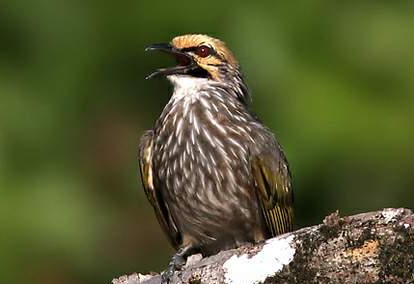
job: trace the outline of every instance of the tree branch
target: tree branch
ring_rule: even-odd
[[[325,218],[322,224],[302,229],[270,239],[263,243],[245,246],[235,249],[221,252],[216,255],[202,259],[200,255],[190,257],[182,271],[176,272],[170,284],[188,283],[193,284],[204,283],[208,284],[225,283],[231,284],[276,283],[414,283],[414,215],[411,210],[401,208],[397,209],[389,209],[340,218],[338,212],[333,213]],[[160,284],[160,275],[149,275],[133,274],[112,280],[112,284]]]

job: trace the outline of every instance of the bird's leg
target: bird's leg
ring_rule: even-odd
[[[186,246],[181,248],[175,253],[171,259],[167,268],[161,275],[162,279],[162,284],[168,284],[170,281],[173,275],[176,270],[179,270],[185,265],[187,257],[188,256],[193,252],[194,252],[194,247],[192,246]]]

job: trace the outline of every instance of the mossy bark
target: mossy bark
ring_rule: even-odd
[[[170,284],[187,283],[231,283],[236,284],[271,283],[414,283],[414,215],[410,209],[388,209],[341,218],[337,212],[325,217],[323,224],[298,230],[275,238],[261,244],[247,245],[234,250],[223,251],[216,255],[203,259],[192,257],[182,271],[176,272]],[[134,274],[129,276],[124,276],[113,280],[113,284],[160,284],[160,275],[142,275]],[[267,251],[276,247],[283,247],[283,251]]]

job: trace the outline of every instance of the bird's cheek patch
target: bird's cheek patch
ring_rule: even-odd
[[[218,58],[213,55],[212,55],[205,58],[196,58],[196,61],[198,65],[203,66],[201,65],[208,66],[217,66],[223,63],[222,62],[219,58]]]
[[[200,67],[208,72],[212,78],[212,79],[217,80],[219,79],[219,69],[217,65],[209,62],[210,63],[201,62],[197,64],[200,66]]]

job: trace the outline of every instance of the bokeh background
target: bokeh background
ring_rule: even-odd
[[[136,271],[159,271],[165,266],[172,252],[155,219],[142,191],[138,175],[137,156],[138,140],[143,131],[151,127],[169,98],[171,88],[166,80],[159,79],[147,81],[143,78],[155,68],[174,64],[167,56],[142,52],[147,44],[166,41],[179,34],[204,33],[224,39],[240,61],[254,98],[253,109],[276,134],[285,149],[293,173],[298,227],[319,223],[325,215],[337,209],[343,215],[389,207],[413,207],[414,187],[414,6],[412,1],[355,1],[339,4],[332,1],[299,1],[280,3],[265,1],[244,3],[239,1],[86,1],[40,0],[36,1],[2,0],[0,8],[0,282],[42,284],[109,283],[113,277]]]

